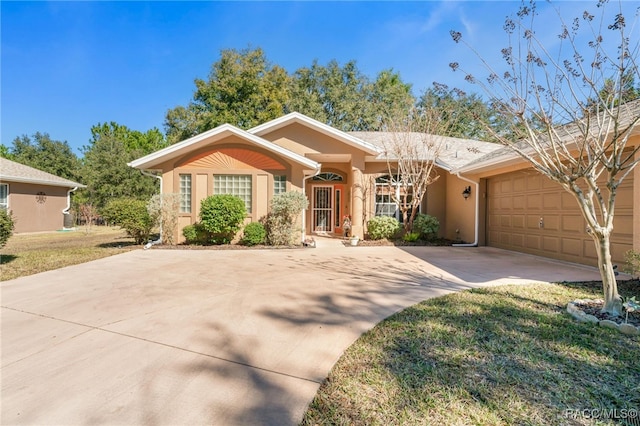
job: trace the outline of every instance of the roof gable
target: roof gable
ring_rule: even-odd
[[[224,124],[215,128],[140,158],[128,163],[129,166],[140,169],[154,169],[165,161],[182,157],[198,149],[202,148],[219,141],[229,136],[234,135],[245,141],[249,142],[281,156],[311,169],[317,169],[319,165],[314,161],[292,152],[260,137],[229,124]]]
[[[349,133],[344,132],[297,112],[293,112],[255,127],[248,130],[249,133],[259,136],[264,136],[272,132],[283,128],[293,124],[299,124],[323,134],[331,137],[343,143],[361,150],[370,155],[376,155],[381,152],[376,146]]]
[[[83,188],[87,186],[78,183],[20,163],[4,158],[0,157],[0,182],[15,182],[36,184],[72,188],[78,187]]]

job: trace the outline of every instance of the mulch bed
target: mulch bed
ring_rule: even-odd
[[[591,300],[575,304],[578,308],[587,314],[591,314],[600,320],[610,320],[620,324],[625,323],[626,318],[624,312],[622,316],[615,317],[607,313],[602,313],[603,302],[600,300]],[[618,280],[618,289],[620,294],[630,297],[635,295],[637,300],[640,295],[640,279],[632,279],[628,280]],[[628,318],[626,322],[640,328],[640,311],[629,312]],[[588,282],[571,283],[572,285],[585,286],[602,289],[602,281],[592,281]]]
[[[456,241],[445,239],[440,239],[429,241],[423,241],[421,240],[413,242],[407,242],[403,240],[393,240],[383,239],[381,240],[359,240],[357,246],[369,247],[384,246],[452,246],[453,244],[462,243],[462,241]],[[350,247],[350,243],[349,239],[344,239],[343,244]]]

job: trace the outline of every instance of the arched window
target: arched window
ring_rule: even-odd
[[[317,175],[312,178],[313,181],[330,182],[342,182],[344,178],[340,175],[335,173],[329,172],[324,172],[326,173],[321,173]]]

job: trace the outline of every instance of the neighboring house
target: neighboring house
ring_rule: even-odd
[[[163,193],[178,193],[181,197],[178,238],[182,238],[181,228],[197,221],[201,199],[213,194],[234,194],[244,200],[248,211],[247,221],[256,221],[267,214],[271,197],[285,191],[301,191],[307,195],[309,206],[300,223],[306,234],[322,233],[342,235],[342,217],[351,216],[353,234],[364,237],[367,219],[375,215],[398,215],[390,196],[388,181],[388,159],[384,157],[383,141],[393,135],[382,132],[343,132],[298,113],[292,113],[245,131],[231,125],[225,124],[129,163],[134,168],[159,173]],[[437,217],[441,223],[440,236],[469,245],[488,245],[590,264],[595,263],[595,251],[575,206],[569,203],[571,196],[563,193],[560,187],[532,171],[528,165],[499,145],[471,140],[443,138],[443,150],[436,164],[440,178],[427,189],[420,211]],[[614,262],[621,262],[624,251],[631,248],[640,249],[640,213],[633,203],[640,204],[640,167],[629,177],[619,195],[614,246]]]
[[[25,165],[0,157],[0,207],[11,212],[14,220],[15,233],[43,231],[51,231],[63,229],[65,222],[64,218],[70,207],[70,193],[77,189],[85,186],[80,184]]]

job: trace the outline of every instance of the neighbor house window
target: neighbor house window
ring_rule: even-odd
[[[277,175],[273,177],[274,179],[274,195],[275,195],[286,192],[286,176],[284,175]]]
[[[252,175],[214,175],[214,194],[227,194],[236,196],[243,200],[245,204],[248,213],[251,213],[252,209]]]
[[[9,191],[8,184],[0,184],[0,209],[8,210],[8,197]]]
[[[179,174],[180,184],[180,213],[191,213],[191,205],[192,189],[191,174]]]

